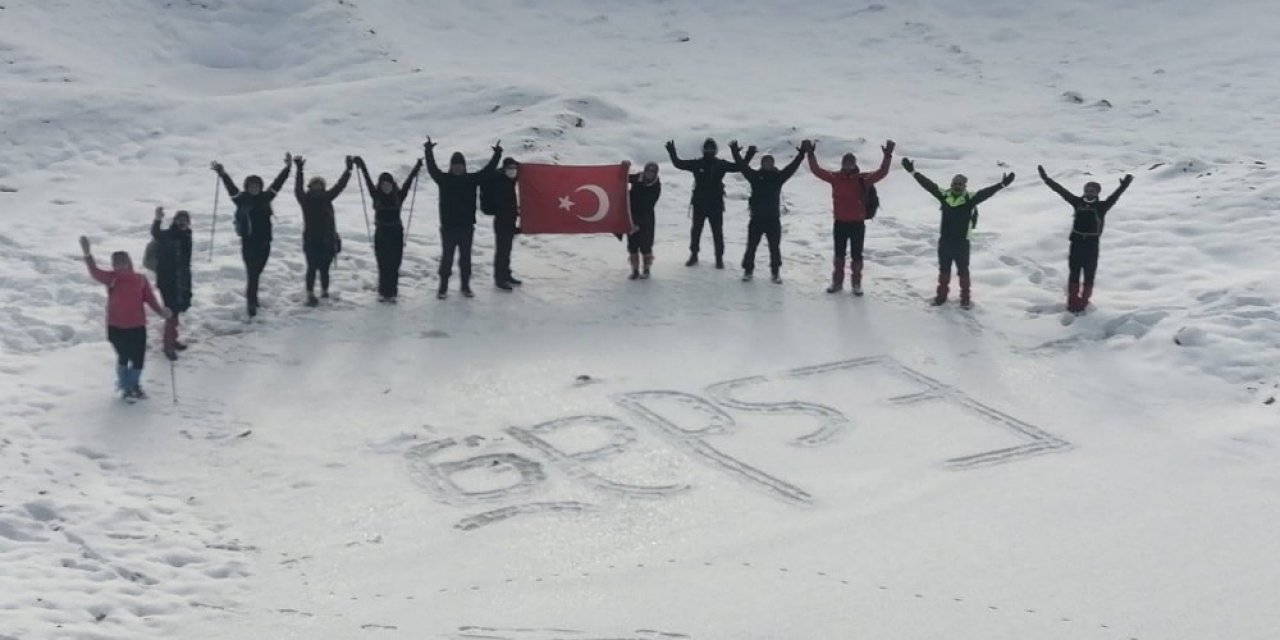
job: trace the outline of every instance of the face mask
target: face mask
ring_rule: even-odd
[[[516,179],[518,172],[516,169],[506,169],[504,172],[506,176],[511,179]]]

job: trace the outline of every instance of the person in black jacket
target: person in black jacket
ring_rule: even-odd
[[[363,157],[355,156],[354,163],[360,170],[371,198],[374,211],[374,248],[379,274],[378,292],[380,302],[395,304],[398,298],[398,281],[405,243],[405,230],[401,215],[403,204],[415,182],[423,165],[422,157],[418,159],[402,186],[398,187],[391,173],[381,172],[376,185],[372,180]]]
[[[480,183],[489,178],[497,168],[503,152],[500,142],[493,146],[493,154],[488,164],[478,172],[468,173],[464,156],[457,152],[452,154],[447,172],[441,170],[436,163],[434,155],[435,144],[429,137],[424,145],[428,171],[438,187],[440,226],[443,249],[440,264],[440,282],[437,295],[438,299],[446,299],[455,253],[457,253],[462,295],[469,298],[474,295],[470,287],[472,242],[474,233],[477,193]]]
[[[346,156],[344,171],[332,189],[327,189],[323,177],[313,177],[303,190],[305,158],[298,156],[293,159],[296,166],[295,187],[295,196],[301,207],[304,220],[303,245],[307,265],[305,280],[308,306],[315,306],[319,303],[314,293],[314,286],[318,272],[323,298],[329,298],[330,266],[340,246],[336,225],[333,202],[346,188],[353,166],[353,156]]]
[[[809,151],[810,141],[803,141],[795,158],[784,168],[779,170],[772,155],[763,155],[759,171],[751,168],[741,154],[741,149],[736,140],[730,142],[730,149],[738,169],[751,185],[751,194],[748,201],[750,212],[747,244],[742,263],[744,281],[750,281],[753,276],[756,251],[762,236],[767,238],[769,247],[771,278],[774,283],[780,284],[781,248],[781,188],[794,174]],[[755,147],[748,148],[749,155]]]
[[[698,262],[701,235],[705,222],[710,222],[713,238],[717,269],[723,269],[724,242],[723,237],[724,189],[723,179],[726,174],[740,171],[738,164],[717,158],[718,148],[714,139],[708,137],[703,144],[702,157],[696,160],[686,160],[678,158],[674,141],[668,141],[665,146],[671,161],[676,168],[693,173],[695,182],[691,198],[693,220],[691,230],[690,256],[685,266],[695,266]],[[754,152],[749,151],[744,161],[750,162]]]
[[[969,263],[969,234],[977,223],[977,206],[1014,181],[1015,177],[1013,173],[1004,174],[1002,181],[971,194],[967,189],[968,180],[965,176],[957,174],[953,178],[949,189],[944,192],[933,182],[921,174],[917,173],[911,160],[904,157],[902,165],[928,193],[938,200],[941,206],[940,234],[938,243],[939,271],[938,283],[933,305],[938,306],[946,303],[953,262],[959,278],[962,308],[971,307]]]
[[[511,253],[518,228],[519,207],[516,187],[519,173],[519,163],[513,158],[508,157],[502,161],[502,171],[493,172],[482,182],[480,200],[482,212],[493,217],[493,226],[495,241],[493,276],[495,285],[499,290],[512,291],[513,286],[519,286],[523,283],[514,276],[511,269]]]
[[[288,178],[292,162],[292,155],[286,152],[283,169],[265,191],[262,178],[254,174],[244,179],[244,191],[239,190],[221,164],[215,161],[210,165],[221,179],[236,208],[235,217],[236,234],[241,238],[242,258],[246,268],[247,281],[245,294],[248,316],[255,317],[259,306],[258,291],[260,278],[270,256],[272,239],[272,202]]]
[[[191,257],[192,253],[192,236],[189,212],[182,210],[176,212],[169,227],[165,229],[161,227],[165,215],[162,207],[157,207],[151,233],[155,246],[155,263],[156,285],[160,292],[164,306],[171,312],[165,322],[163,337],[163,351],[170,360],[176,360],[178,352],[187,349],[186,345],[180,341],[178,336],[179,316],[190,308],[192,297]]]
[[[1082,197],[1072,194],[1048,176],[1043,166],[1038,166],[1039,175],[1050,188],[1073,207],[1073,227],[1069,237],[1069,274],[1067,310],[1073,313],[1081,313],[1087,309],[1092,294],[1100,250],[1100,238],[1104,228],[1106,216],[1132,182],[1134,176],[1127,174],[1120,180],[1120,185],[1106,200],[1099,200],[1102,185],[1092,181],[1085,184]],[[1081,276],[1083,276],[1083,288],[1081,288]]]
[[[656,205],[661,195],[661,183],[658,178],[659,168],[657,162],[647,162],[640,174],[629,174],[629,202],[633,230],[627,237],[627,246],[631,271],[629,278],[633,280],[649,278],[654,258],[653,247],[656,222],[655,215]],[[629,169],[629,162],[623,162]],[[643,271],[640,267],[643,259]]]

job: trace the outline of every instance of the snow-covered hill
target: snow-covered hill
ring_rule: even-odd
[[[1271,399],[1280,376],[1276,127],[1280,10],[1273,2],[913,0],[892,3],[667,1],[153,0],[7,1],[0,11],[0,638],[740,638],[830,635],[900,638],[1270,638],[1275,628],[1279,413]],[[611,238],[521,237],[514,257],[525,290],[440,303],[431,298],[438,248],[432,184],[418,193],[399,308],[378,307],[358,192],[338,200],[346,251],[337,266],[333,304],[304,308],[298,208],[282,197],[260,322],[244,323],[240,265],[224,197],[212,248],[213,158],[238,176],[275,173],[285,150],[309,157],[308,171],[334,179],[346,153],[403,176],[430,135],[478,163],[497,138],[519,160],[664,162],[654,280],[626,282],[624,250]],[[963,171],[978,185],[1015,170],[1017,183],[985,206],[974,239],[974,311],[926,307],[935,267],[936,206],[897,166],[880,189],[884,209],[868,230],[868,297],[828,296],[830,191],[804,169],[785,189],[784,285],[738,283],[735,270],[685,269],[690,179],[667,164],[660,143],[673,137],[687,156],[705,136],[754,144],[787,160],[800,139],[816,137],[824,165],[851,149],[869,167],[887,138],[935,180]],[[141,253],[155,205],[194,212],[196,300],[186,328],[196,344],[174,371],[180,403],[172,404],[168,365],[151,358],[149,406],[114,405],[101,319],[103,292],[83,274],[74,238]],[[1069,209],[1035,178],[1040,163],[1072,190],[1094,178],[1108,190],[1127,172],[1137,179],[1107,223],[1094,310],[1079,319],[1062,314]],[[729,178],[729,265],[745,241],[745,181]],[[487,282],[492,235],[478,231],[477,282]]]

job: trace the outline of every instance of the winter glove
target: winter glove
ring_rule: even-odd
[[[1038,173],[1042,180],[1049,180],[1049,177],[1043,165],[1038,165],[1037,167]]]
[[[1015,173],[1008,173],[1003,176],[1002,182],[1001,182],[1004,187],[1007,187],[1013,183],[1015,178]]]
[[[305,163],[305,158],[301,156],[293,157],[294,164],[300,169],[302,169]]]
[[[292,153],[286,152],[284,159],[284,163],[287,169],[292,162],[293,158]]]
[[[896,147],[896,143],[892,140],[888,140],[884,146],[882,146],[882,150],[885,155],[891,155]]]
[[[908,158],[903,157],[902,161],[902,165],[907,172],[914,174],[915,172],[914,163]]]
[[[1126,174],[1120,181],[1122,185],[1126,186],[1132,182],[1134,178],[1131,174]]]

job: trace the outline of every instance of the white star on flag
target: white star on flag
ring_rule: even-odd
[[[575,204],[570,198],[569,196],[558,197],[559,203],[559,209],[566,211],[570,211]]]

